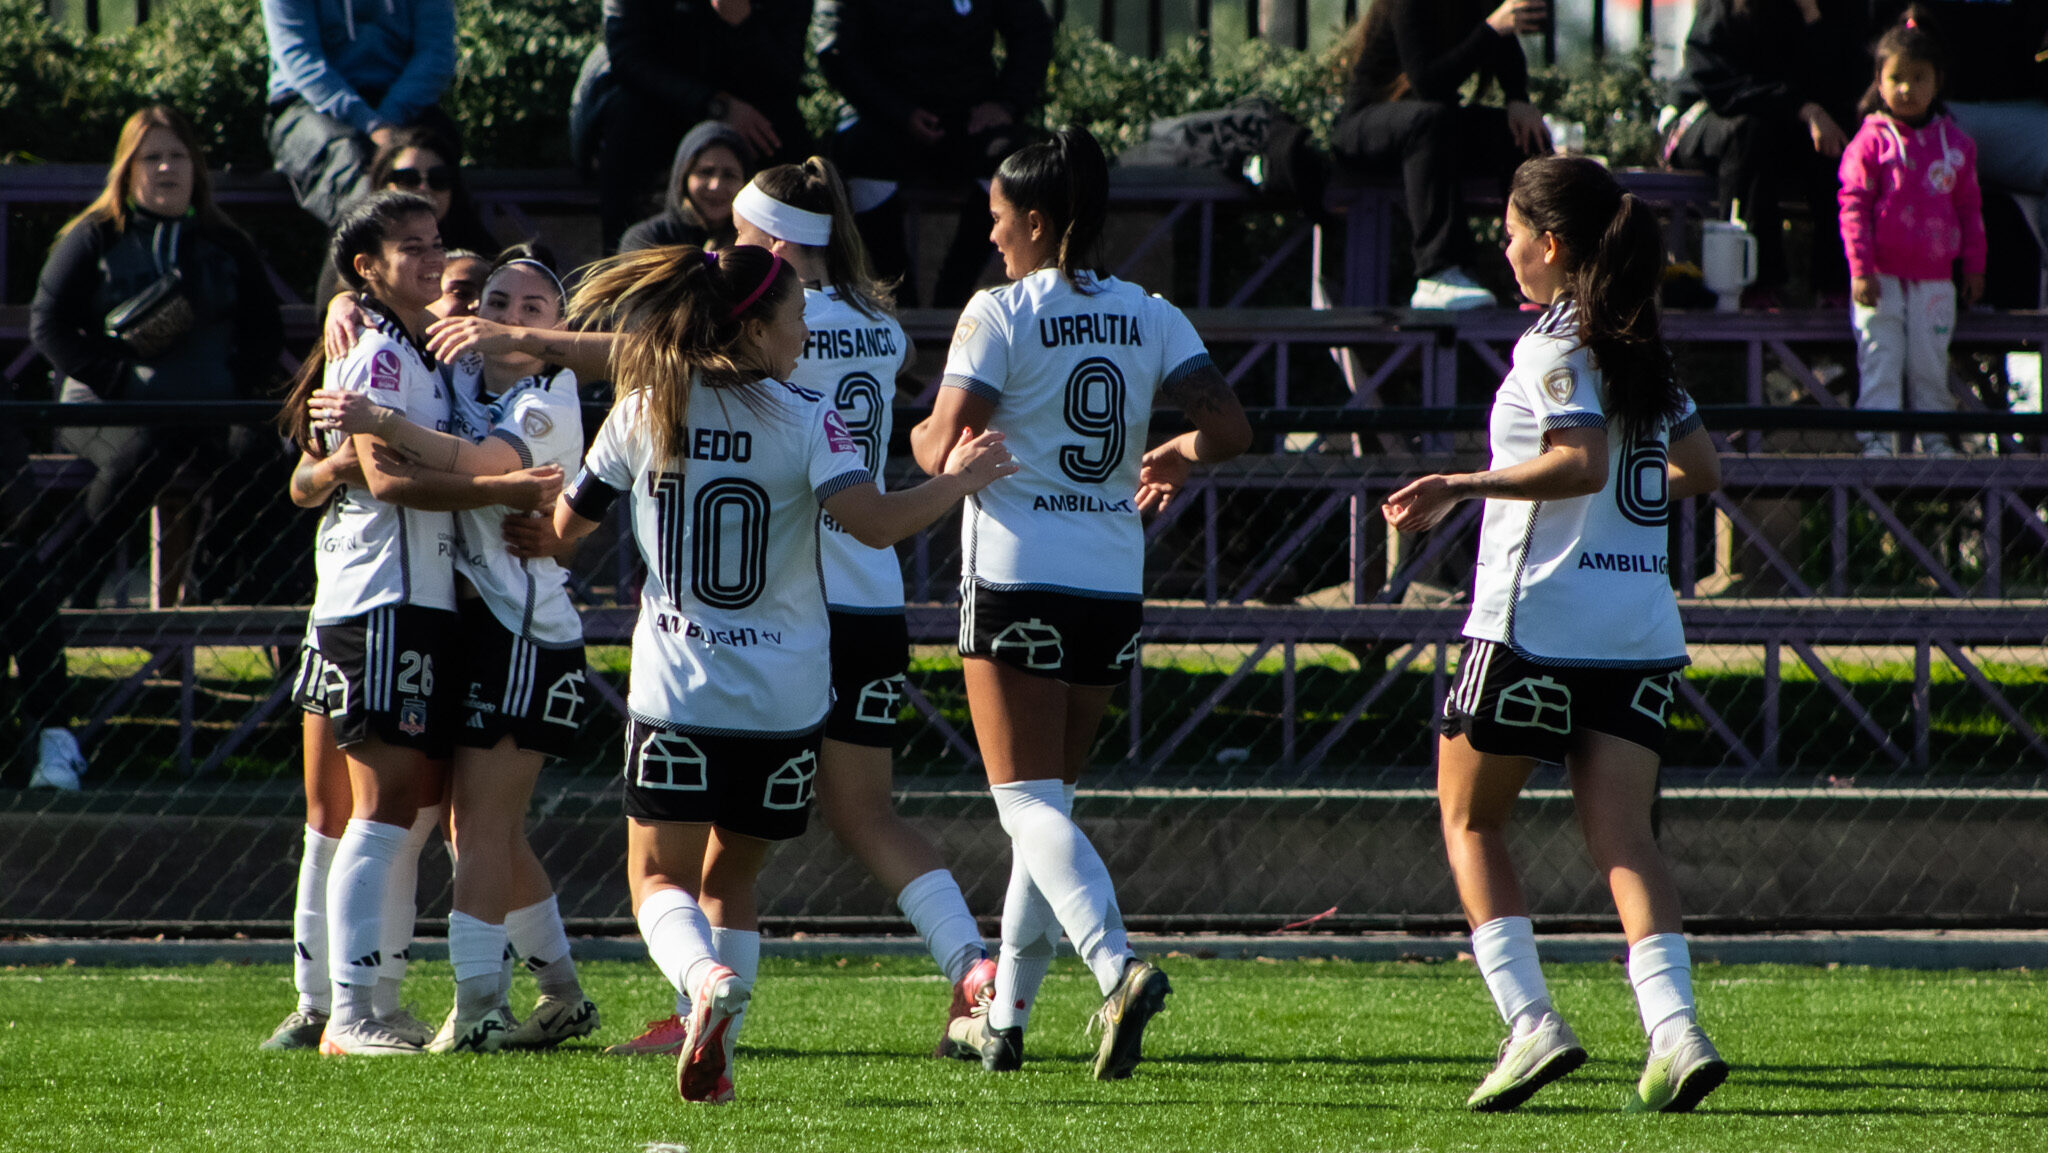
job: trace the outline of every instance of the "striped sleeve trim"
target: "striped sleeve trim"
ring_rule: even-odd
[[[1679,421],[1673,426],[1668,435],[1668,441],[1675,442],[1703,428],[1703,420],[1698,412],[1694,411]]]
[[[1162,387],[1171,386],[1205,368],[1214,368],[1214,363],[1211,356],[1205,352],[1192,357],[1178,365],[1167,374],[1162,383]]]
[[[489,433],[487,438],[495,438],[511,445],[517,453],[523,469],[530,469],[534,467],[531,449],[522,438],[504,428],[495,428]]]
[[[873,476],[864,468],[858,468],[847,472],[836,475],[815,489],[815,499],[821,504],[833,496],[849,488],[866,483],[873,484]]]
[[[1542,423],[1542,430],[1547,431],[1569,428],[1604,428],[1607,423],[1605,416],[1598,413],[1563,413],[1545,417]]]
[[[961,389],[976,397],[993,402],[1001,400],[1002,391],[992,385],[974,378],[949,374],[941,380],[941,386]]]

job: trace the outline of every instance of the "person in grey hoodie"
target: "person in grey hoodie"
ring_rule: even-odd
[[[690,129],[677,147],[661,211],[627,229],[620,242],[619,252],[686,243],[717,251],[734,243],[732,203],[753,172],[752,153],[739,132],[723,121],[707,120]]]
[[[366,189],[371,155],[399,128],[416,125],[430,127],[460,144],[460,130],[437,104],[455,72],[455,0],[261,0],[270,61],[266,137],[275,167],[289,179],[299,205],[331,228],[346,203]]]

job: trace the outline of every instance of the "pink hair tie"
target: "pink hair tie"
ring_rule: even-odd
[[[1918,26],[1916,20],[1913,16],[1909,15],[1904,20],[1904,27],[1910,30],[1918,30]]]
[[[778,254],[771,253],[771,266],[758,286],[742,300],[732,308],[728,315],[728,319],[737,319],[750,307],[761,298],[776,279],[784,263],[783,258]]]
[[[715,250],[705,249],[701,252],[706,265],[713,268],[719,267],[719,255]]]

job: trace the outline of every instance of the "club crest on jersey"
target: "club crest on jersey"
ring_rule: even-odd
[[[400,732],[411,737],[418,737],[426,733],[426,706],[424,701],[412,699],[403,703],[400,710],[397,727]]]
[[[952,339],[952,345],[957,348],[972,338],[979,326],[979,320],[971,318],[963,318],[957,323]]]
[[[534,410],[525,414],[521,422],[522,429],[529,437],[544,438],[552,432],[554,427],[552,419],[542,411]]]
[[[825,413],[824,420],[829,451],[836,453],[857,453],[859,449],[844,420],[836,410],[827,409]]]
[[[380,349],[373,354],[370,375],[370,387],[377,390],[396,391],[400,389],[400,363],[396,353],[387,349]]]
[[[1542,385],[1547,395],[1554,401],[1561,404],[1568,402],[1576,388],[1575,372],[1569,365],[1559,365],[1546,372],[1542,379]]]

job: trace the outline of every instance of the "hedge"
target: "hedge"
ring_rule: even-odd
[[[108,158],[120,123],[135,108],[156,99],[173,103],[196,120],[215,165],[268,166],[262,128],[267,59],[258,0],[157,0],[146,23],[131,30],[92,37],[49,22],[38,0],[0,0],[0,145],[10,150],[0,159],[98,162]],[[1126,54],[1082,31],[1064,26],[1057,37],[1045,123],[1085,122],[1112,154],[1137,141],[1150,120],[1224,106],[1251,93],[1273,98],[1325,140],[1342,88],[1335,53],[1309,54],[1257,41],[1218,56],[1203,38],[1192,38],[1152,59]],[[473,163],[504,168],[567,165],[567,108],[580,61],[599,36],[599,6],[591,0],[458,0],[460,63],[446,106],[465,130]],[[1656,96],[1642,55],[1560,69],[1534,69],[1532,91],[1544,110],[1587,124],[1588,149],[1627,164],[1654,161]],[[805,114],[822,136],[838,117],[835,95],[819,87],[803,96]]]

